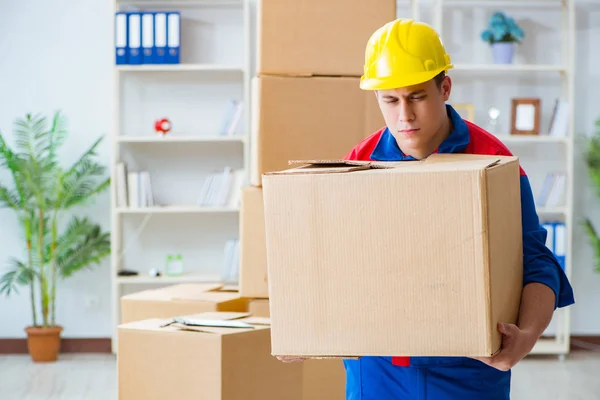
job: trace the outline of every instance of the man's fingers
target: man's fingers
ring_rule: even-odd
[[[514,336],[518,334],[519,333],[519,329],[516,325],[512,324],[503,323],[499,323],[498,326],[498,330],[503,334],[507,336]]]

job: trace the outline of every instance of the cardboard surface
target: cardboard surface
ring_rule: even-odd
[[[384,24],[396,18],[396,0],[374,0],[359,2],[353,2],[351,8],[346,0],[331,0],[327,1],[257,0],[257,37],[257,68],[258,74],[285,75],[361,76],[363,72],[366,44],[371,35]]]
[[[280,362],[270,355],[270,330],[268,325],[256,324],[253,329],[225,328],[212,328],[192,329],[177,324],[165,326],[171,319],[153,319],[121,325],[118,329],[118,342],[119,400],[177,399],[231,400],[254,399],[269,399],[302,400],[302,364],[288,364]],[[205,318],[205,314],[187,316],[191,318]],[[251,318],[240,318],[239,321],[251,321]],[[216,318],[212,312],[207,318]]]
[[[320,158],[325,159],[342,158],[357,144],[366,137],[385,126],[385,123],[373,92],[363,91],[359,88],[359,78],[297,77],[257,77],[253,79],[253,121],[251,145],[251,160],[252,166],[251,185],[261,186],[261,174],[288,168],[288,160]]]
[[[268,298],[268,286],[265,231],[262,188],[258,187],[246,187],[242,189],[240,219],[240,274],[239,283],[241,296],[251,298]]]
[[[348,171],[341,165],[343,172],[267,174],[263,176],[273,354],[316,356],[489,356],[499,349],[501,336],[496,327],[497,321],[516,322],[522,287],[522,246],[519,166],[517,157],[474,156],[452,155],[434,155],[423,161],[382,164],[364,170]],[[307,165],[318,170],[320,165]]]
[[[221,284],[178,284],[157,289],[153,289],[122,296],[121,301],[121,321],[124,323],[152,318],[164,318],[210,311],[247,311],[247,300],[242,298],[238,292],[229,290]]]

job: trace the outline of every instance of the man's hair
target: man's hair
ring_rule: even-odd
[[[434,79],[435,82],[438,89],[441,89],[441,85],[445,77],[445,73],[443,70],[442,72],[435,76]]]

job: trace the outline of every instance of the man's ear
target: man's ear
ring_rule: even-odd
[[[441,90],[444,101],[448,100],[450,96],[452,86],[452,82],[450,77],[449,76],[445,76],[441,84]]]

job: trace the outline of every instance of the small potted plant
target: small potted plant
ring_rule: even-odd
[[[524,37],[524,32],[516,23],[513,18],[507,16],[502,12],[496,12],[490,17],[488,29],[484,30],[481,35],[482,39],[491,45],[494,63],[499,64],[511,64],[512,62],[515,49],[515,44],[520,43]]]
[[[96,149],[102,138],[97,140],[68,169],[61,166],[58,150],[67,137],[65,122],[61,114],[57,112],[49,125],[46,117],[29,114],[16,120],[14,132],[15,146],[11,147],[0,132],[0,170],[6,169],[13,182],[0,181],[0,208],[9,208],[14,211],[20,224],[23,243],[22,255],[9,261],[9,269],[0,275],[0,294],[8,295],[17,292],[19,286],[29,287],[32,325],[26,328],[29,355],[37,362],[55,361],[60,351],[60,338],[63,327],[57,324],[55,311],[57,283],[77,272],[98,263],[110,253],[110,234],[88,218],[81,218],[68,213],[72,207],[83,205],[109,186],[110,179],[104,166],[97,162]]]

